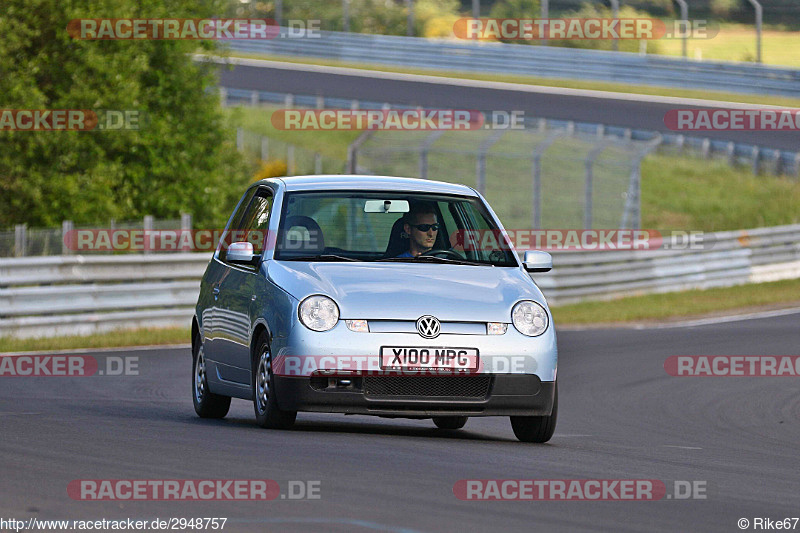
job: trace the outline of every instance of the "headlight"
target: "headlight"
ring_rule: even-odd
[[[546,310],[538,303],[531,301],[520,301],[512,308],[512,321],[516,329],[522,334],[533,337],[541,335],[547,329],[549,321]]]
[[[339,317],[339,309],[335,302],[326,296],[316,295],[307,298],[299,305],[299,317],[301,322],[310,329],[316,331],[326,331],[332,329],[338,321]]]

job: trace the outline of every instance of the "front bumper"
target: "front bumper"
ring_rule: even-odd
[[[543,382],[534,374],[483,374],[469,377],[441,376],[437,377],[363,376],[341,377],[274,376],[275,391],[281,410],[409,417],[458,416],[542,416],[551,414],[555,390],[555,381]],[[444,380],[480,380],[484,381],[448,381]]]

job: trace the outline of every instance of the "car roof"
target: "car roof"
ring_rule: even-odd
[[[366,175],[312,175],[308,176],[297,176],[274,178],[283,182],[286,191],[341,190],[379,190],[409,192],[421,192],[476,196],[474,189],[465,185],[416,178]]]

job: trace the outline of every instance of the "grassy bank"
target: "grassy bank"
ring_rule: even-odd
[[[5,337],[0,337],[0,353],[23,351],[38,351],[117,347],[177,344],[190,344],[191,334],[190,329],[182,328],[146,328],[148,329],[124,330],[118,330],[106,333],[84,336],[71,336],[34,339],[17,339]]]
[[[709,39],[687,39],[687,54],[689,58],[700,58],[704,60],[725,61],[756,61],[756,33],[753,25],[726,24],[721,27],[718,34]],[[794,67],[800,67],[800,56],[797,52],[800,47],[800,32],[792,31],[764,30],[762,34],[762,62],[767,65]],[[682,55],[682,44],[680,39],[665,39],[658,41],[661,53],[667,55],[678,56]]]
[[[750,310],[763,306],[800,307],[800,279],[720,288],[645,295],[623,298],[602,302],[588,302],[553,307],[552,311],[556,325],[568,325],[646,321],[662,321],[669,319],[707,316],[711,314],[723,314],[735,311]]]

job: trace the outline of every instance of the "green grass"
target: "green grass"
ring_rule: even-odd
[[[718,231],[753,228],[789,224],[800,222],[800,181],[796,178],[779,177],[768,175],[754,175],[747,168],[733,167],[723,160],[707,160],[691,157],[672,157],[664,155],[651,155],[644,160],[642,166],[642,227],[658,229],[686,229],[708,231]]]
[[[687,54],[690,59],[700,57],[704,60],[735,61],[756,61],[756,35],[754,27],[750,25],[727,24],[722,26],[718,34],[711,39],[688,39],[687,44]],[[762,60],[764,64],[779,66],[800,67],[800,32],[792,31],[764,30],[762,34]],[[681,39],[664,39],[658,41],[661,52],[666,55],[680,56],[682,52]]]
[[[800,99],[776,96],[731,93],[720,91],[711,91],[606,82],[548,78],[522,75],[452,71],[438,69],[408,68],[376,64],[347,62],[332,60],[292,56],[279,56],[236,53],[231,53],[231,57],[262,59],[297,63],[373,70],[377,71],[427,75],[450,78],[514,83],[540,86],[603,91],[634,94],[666,96],[769,105],[785,107],[800,107]],[[796,54],[796,48],[790,49],[786,52]],[[308,93],[313,94],[317,89],[309,89]]]
[[[92,348],[102,348],[153,345],[178,344],[190,344],[191,334],[190,330],[183,328],[146,328],[148,329],[118,330],[106,333],[84,336],[70,336],[35,339],[20,339],[5,337],[0,337],[0,353],[5,353],[21,351],[39,351]]]
[[[775,306],[788,307],[792,305],[800,306],[800,279],[722,288],[696,290],[628,297],[607,301],[589,302],[551,307],[556,326],[598,323],[612,323],[648,320],[662,320],[680,317],[684,318],[695,317],[716,313],[755,308],[759,306]]]

